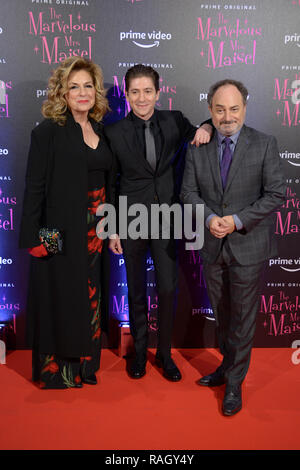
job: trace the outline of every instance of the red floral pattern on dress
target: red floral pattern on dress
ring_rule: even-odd
[[[97,290],[96,286],[92,287],[91,286],[91,282],[89,278],[88,280],[89,295],[89,299],[93,298],[93,297],[95,294]]]
[[[96,215],[96,212],[99,205],[105,203],[105,187],[101,188],[101,189],[88,192],[89,203],[89,207],[88,209],[90,213]]]
[[[52,374],[56,374],[59,370],[59,366],[58,365],[54,360],[54,356],[53,355],[51,356],[46,356],[46,358],[43,369],[42,368],[42,373],[44,373],[48,371]]]
[[[105,203],[105,188],[88,192],[88,208],[87,221],[88,225],[87,240],[88,272],[88,287],[89,309],[86,313],[89,317],[91,332],[92,350],[92,355],[80,357],[74,361],[54,355],[46,354],[40,354],[40,379],[38,382],[39,387],[44,389],[53,388],[71,388],[82,382],[82,377],[88,376],[95,372],[99,368],[100,354],[100,345],[99,341],[101,333],[100,318],[101,320],[101,304],[100,269],[99,258],[103,248],[103,240],[97,236],[103,229],[105,221],[96,215],[97,209]]]
[[[93,228],[89,230],[88,235],[88,250],[89,254],[93,254],[93,253],[97,252],[101,253],[103,244],[103,240],[98,238],[96,233],[96,229],[95,227],[91,227]]]
[[[93,336],[92,340],[93,338],[93,340],[101,338],[100,337],[101,331],[100,327],[98,328],[97,329],[94,335]]]

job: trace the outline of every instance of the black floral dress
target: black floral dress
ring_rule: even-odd
[[[92,349],[92,355],[78,358],[64,358],[54,354],[42,354],[37,351],[33,350],[33,380],[39,383],[40,388],[47,389],[61,389],[75,387],[81,383],[82,378],[88,377],[96,372],[100,368],[101,345],[101,330],[100,326],[101,314],[100,306],[101,298],[101,281],[100,276],[101,272],[100,263],[101,255],[103,244],[103,240],[98,237],[96,232],[101,231],[101,218],[96,215],[97,208],[105,203],[105,177],[106,171],[111,167],[111,154],[104,140],[100,139],[98,146],[95,150],[86,145],[88,172],[88,200],[87,223],[88,230],[87,235],[88,277],[89,307],[86,313],[89,317]]]

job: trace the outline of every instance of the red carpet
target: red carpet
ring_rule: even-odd
[[[9,352],[6,365],[0,365],[0,450],[96,449],[197,450],[225,449],[238,450],[291,450],[300,449],[300,365],[294,365],[291,360],[293,349],[254,349],[250,369],[243,387],[243,410],[234,417],[223,417],[221,409],[224,386],[212,389],[197,386],[195,382],[202,376],[212,371],[218,364],[219,354],[215,349],[173,350],[173,357],[182,371],[183,379],[178,383],[170,383],[163,378],[160,371],[154,364],[154,351],[150,350],[146,376],[140,380],[130,379],[125,371],[125,361],[117,356],[114,351],[103,350],[102,367],[98,375],[99,384],[95,386],[85,385],[82,389],[58,390],[50,391],[37,389],[31,382],[31,351],[19,351]]]

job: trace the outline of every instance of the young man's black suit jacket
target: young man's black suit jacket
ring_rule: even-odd
[[[128,205],[136,203],[142,203],[148,206],[152,203],[164,203],[171,204],[178,199],[176,192],[176,171],[180,157],[177,153],[184,141],[192,140],[197,129],[178,111],[155,111],[155,116],[161,132],[161,147],[160,156],[155,172],[146,159],[136,133],[132,112],[124,119],[113,124],[105,127],[105,133],[109,141],[112,150],[116,158],[118,169],[120,173],[120,182],[119,195],[127,196],[128,200]]]

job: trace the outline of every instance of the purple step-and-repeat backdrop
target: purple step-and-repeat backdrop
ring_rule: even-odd
[[[255,347],[289,347],[300,335],[300,268],[299,245],[300,217],[300,158],[299,127],[300,69],[300,0],[203,1],[192,0],[1,0],[0,19],[0,322],[10,320],[15,326],[18,347],[24,347],[24,338],[29,257],[24,251],[18,250],[18,233],[24,186],[24,178],[31,129],[42,120],[40,110],[47,93],[47,81],[52,69],[68,56],[81,55],[101,64],[112,111],[106,120],[111,122],[127,116],[129,108],[124,96],[124,74],[129,67],[140,62],[151,65],[159,72],[161,92],[158,109],[180,109],[196,126],[209,116],[206,102],[207,92],[212,83],[227,77],[243,81],[250,91],[246,124],[277,137],[287,183],[287,201],[274,215],[274,235],[278,240],[280,250],[278,258],[270,260],[263,279],[255,340]],[[214,320],[207,296],[202,271],[202,262],[197,252],[185,251],[182,245],[179,255],[180,285],[174,337],[174,347],[211,347],[216,344]],[[111,317],[125,321],[128,317],[128,302],[124,259],[112,256],[111,303]],[[155,339],[157,303],[153,263],[150,256],[147,261],[150,344],[154,345]]]

